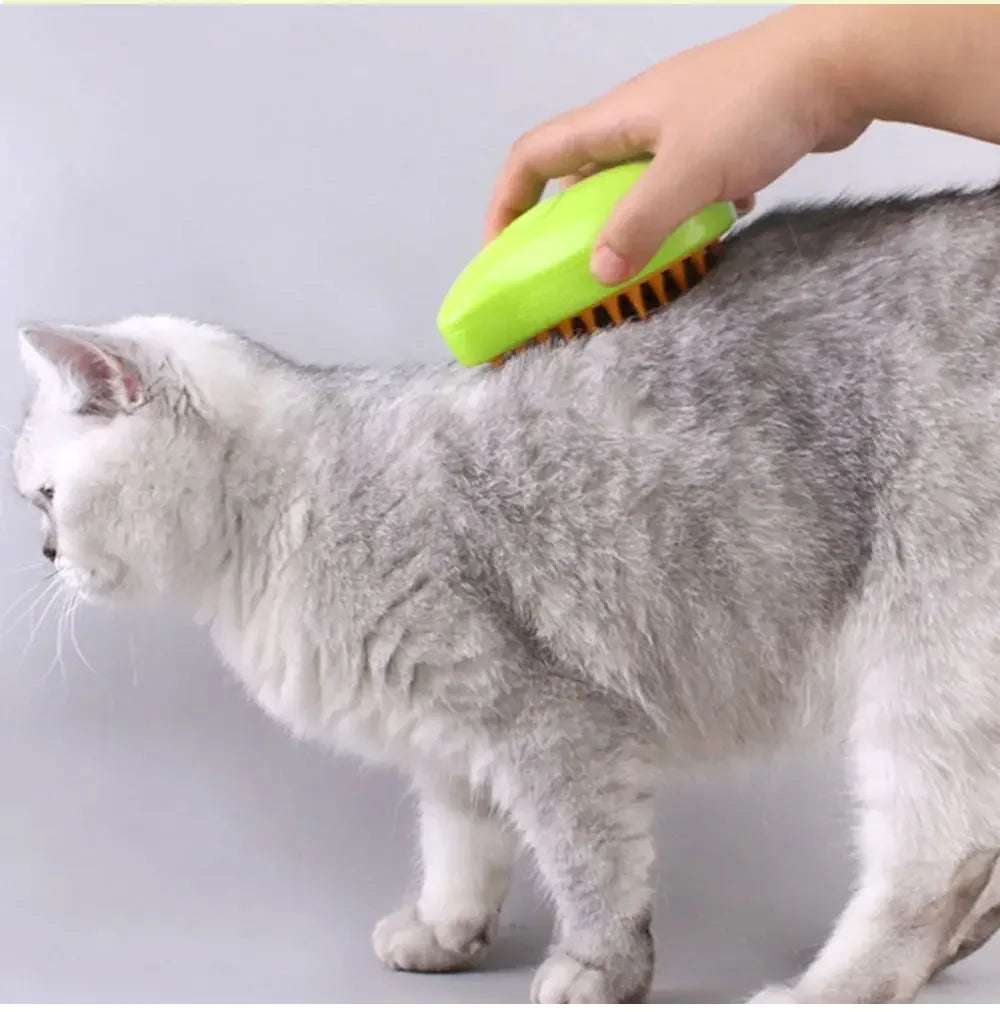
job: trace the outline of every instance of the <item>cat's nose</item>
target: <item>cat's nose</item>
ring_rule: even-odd
[[[48,539],[43,543],[42,552],[45,558],[51,562],[55,562],[57,555],[57,550],[54,543]]]

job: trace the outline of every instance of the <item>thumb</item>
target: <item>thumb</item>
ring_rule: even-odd
[[[624,197],[618,202],[601,231],[595,244],[590,263],[591,270],[598,281],[609,286],[619,284],[641,271],[653,256],[666,237],[689,216],[711,201],[711,197],[703,195],[704,186],[692,185],[701,174],[692,170],[691,163],[669,164],[666,159],[657,156]]]

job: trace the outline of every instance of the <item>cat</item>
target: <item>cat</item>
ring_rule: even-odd
[[[843,746],[858,804],[859,884],[825,946],[799,979],[767,988],[753,1000],[795,1003],[909,1001],[936,971],[985,942],[1000,915],[1000,559],[1000,190],[779,210],[740,229],[707,279],[663,312],[558,348],[532,348],[497,370],[445,364],[374,368],[300,366],[248,339],[212,326],[166,317],[134,318],[103,327],[25,324],[19,342],[36,391],[14,452],[17,489],[41,511],[43,550],[66,587],[94,604],[173,599],[205,627],[254,700],[293,733],[407,770],[419,793],[423,881],[419,898],[375,926],[374,950],[391,968],[441,972],[475,965],[494,939],[515,853],[530,848],[557,910],[556,942],[534,977],[532,1000],[546,1004],[642,1001],[652,981],[652,799],[667,770],[774,750],[791,741],[827,738]]]

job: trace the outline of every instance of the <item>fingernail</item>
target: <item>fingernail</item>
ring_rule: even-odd
[[[599,282],[608,286],[620,283],[628,278],[628,267],[624,258],[605,244],[601,244],[596,247],[592,254],[590,265],[591,272]]]

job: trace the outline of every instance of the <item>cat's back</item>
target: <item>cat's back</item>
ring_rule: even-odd
[[[709,279],[649,321],[609,330],[580,345],[530,352],[475,381],[460,413],[461,450],[455,457],[481,542],[495,547],[519,601],[534,611],[534,625],[566,656],[585,641],[592,672],[604,666],[593,655],[593,642],[607,643],[607,681],[636,643],[648,644],[649,659],[634,664],[660,683],[685,670],[716,671],[705,683],[729,688],[714,703],[739,709],[760,686],[749,671],[764,658],[769,671],[798,672],[806,655],[836,630],[870,585],[900,560],[961,548],[948,532],[968,531],[968,515],[985,517],[978,542],[995,536],[1000,497],[1000,197],[993,192],[776,212],[740,232]],[[559,602],[573,600],[573,626]]]
[[[700,285],[648,320],[605,331],[581,346],[529,352],[503,369],[496,402],[502,416],[556,413],[590,417],[605,429],[610,420],[655,418],[663,433],[684,440],[687,446],[738,442],[749,450],[755,437],[784,451],[843,451],[845,444],[878,449],[880,435],[890,435],[886,453],[896,441],[895,427],[921,428],[935,411],[938,425],[949,410],[958,424],[967,408],[989,408],[993,390],[1000,388],[1000,187],[985,191],[779,209],[742,228],[727,244],[723,260]]]

